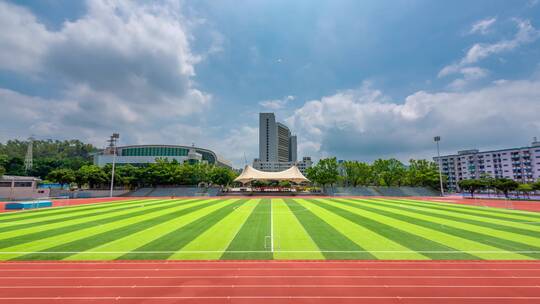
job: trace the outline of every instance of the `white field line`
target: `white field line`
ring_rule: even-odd
[[[528,288],[539,289],[540,285],[392,285],[388,284],[382,285],[361,285],[349,284],[339,285],[317,284],[301,284],[297,285],[285,284],[261,284],[251,285],[247,284],[221,285],[195,285],[184,284],[180,285],[95,285],[91,286],[85,285],[44,285],[38,286],[34,285],[28,286],[0,286],[0,289],[97,289],[146,288]]]
[[[455,265],[487,265],[491,266],[510,265],[519,265],[540,264],[540,261],[534,260],[511,260],[507,261],[499,260],[494,261],[484,260],[471,260],[467,261],[451,260],[416,260],[418,261],[410,260],[170,260],[148,261],[135,260],[131,261],[127,260],[115,260],[113,261],[29,261],[0,261],[0,266],[5,265],[89,265],[112,265],[116,264],[127,265],[165,265],[208,264],[212,265],[219,264],[225,265],[226,264],[292,264],[338,264],[347,265],[351,264],[356,265],[360,264],[371,265],[375,264],[418,265],[432,264]],[[499,268],[503,270],[506,268]]]
[[[274,229],[273,212],[273,204],[270,204],[270,229],[271,249],[272,254],[274,251],[274,238],[273,233]]]
[[[404,275],[400,276],[394,275],[314,275],[225,275],[221,276],[213,275],[200,275],[164,276],[150,276],[147,275],[143,276],[41,276],[27,276],[23,277],[13,276],[0,276],[0,279],[13,279],[24,280],[28,279],[32,280],[39,279],[112,279],[206,279],[210,278],[221,279],[234,279],[245,278],[250,279],[273,278],[323,278],[330,279],[334,278],[355,279],[409,279],[413,278],[432,279],[540,279],[540,276],[517,276],[513,275],[507,276],[439,276],[416,276]]]
[[[540,250],[466,250],[454,251],[450,250],[446,251],[432,251],[428,250],[424,251],[404,250],[276,250],[276,252],[287,253],[317,253],[321,252],[334,253],[436,253],[451,254],[472,253],[495,254],[522,253],[540,253]],[[40,251],[36,252],[30,251],[0,251],[0,255],[19,254],[120,254],[127,253],[148,254],[175,253],[179,254],[184,253],[223,253],[227,252],[232,253],[267,253],[269,250],[181,250],[177,251]]]
[[[487,269],[477,268],[372,268],[366,267],[344,268],[268,268],[251,268],[228,267],[208,268],[202,268],[198,267],[196,268],[125,268],[81,269],[76,269],[72,268],[62,269],[34,268],[36,269],[22,268],[23,269],[15,268],[1,269],[2,272],[34,272],[38,271],[49,272],[97,272],[120,271],[202,271],[272,271],[276,270],[279,271],[283,270],[290,271],[362,271],[367,271],[371,270],[378,271],[417,271],[421,272],[428,271],[526,271],[540,271],[540,268],[491,268]],[[68,265],[72,263],[68,263],[63,265]]]
[[[514,296],[471,296],[467,297],[463,296],[382,296],[145,296],[123,296],[69,297],[56,296],[52,297],[0,297],[0,300],[86,300],[192,300],[196,299],[198,300],[213,299],[217,300],[246,299],[256,300],[273,299],[277,300],[282,299],[286,300],[295,299],[301,300],[304,299],[343,299],[359,299],[413,299],[448,300],[446,299],[461,300],[473,299],[482,300],[540,300],[540,297]]]

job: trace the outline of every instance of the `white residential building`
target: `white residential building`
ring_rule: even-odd
[[[311,167],[313,164],[311,157],[303,157],[302,161],[278,162],[268,162],[257,159],[253,160],[253,168],[263,171],[270,172],[277,172],[285,170],[295,165],[296,165],[301,172],[305,175],[307,168]]]
[[[488,175],[495,178],[508,178],[520,182],[533,182],[540,179],[540,142],[535,140],[529,147],[514,148],[480,152],[476,149],[460,151],[454,155],[440,156],[440,162],[442,166],[442,171],[448,178],[447,189],[454,190],[458,189],[457,183],[461,180],[470,179],[476,179]],[[434,157],[434,159],[439,165],[439,158]]]

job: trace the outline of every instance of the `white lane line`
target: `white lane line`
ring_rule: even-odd
[[[353,261],[349,260],[311,260],[307,261],[303,260],[216,260],[162,260],[146,262],[144,261],[116,260],[112,261],[30,261],[0,261],[0,266],[5,265],[72,265],[93,265],[97,264],[102,265],[112,265],[116,264],[127,265],[131,264],[136,265],[168,265],[172,264],[176,265],[197,264],[195,265],[208,264],[266,264],[264,265],[273,264],[340,264],[351,265],[365,264],[369,265],[376,264],[384,264],[388,265],[395,264],[420,265],[432,264],[451,265],[457,265],[461,264],[468,265],[487,265],[491,266],[502,265],[519,265],[540,264],[539,260],[512,260],[508,261],[494,260],[493,261],[485,260],[454,261],[452,260],[419,260],[415,261],[407,260],[386,260],[382,261],[374,260],[357,260]]]
[[[275,271],[326,271],[330,270],[335,271],[406,271],[418,271],[422,272],[429,271],[526,271],[540,271],[540,268],[506,268],[498,269],[488,268],[484,269],[480,268],[370,268],[366,267],[348,268],[243,268],[233,267],[211,268],[202,268],[197,268],[105,268],[101,269],[97,268],[93,269],[78,269],[74,268],[66,269],[56,269],[38,268],[34,269],[24,268],[12,268],[2,269],[2,272],[74,272],[91,272],[126,271]]]
[[[271,251],[273,254],[274,250],[274,237],[273,233],[274,229],[273,212],[273,206],[271,198],[270,200],[270,229],[271,247]]]
[[[148,288],[527,288],[540,289],[540,285],[393,285],[389,284],[379,285],[352,285],[348,284],[342,285],[330,285],[326,284],[316,285],[294,285],[290,284],[280,285],[208,285],[184,285],[120,285],[116,286],[112,285],[96,285],[90,286],[74,285],[49,285],[37,286],[33,285],[29,286],[0,286],[0,289],[82,289],[97,289]]]
[[[251,299],[255,300],[270,299],[355,299],[435,299],[449,299],[464,300],[468,299],[489,300],[499,300],[503,299],[514,300],[535,300],[540,299],[540,296],[457,296],[125,296],[81,297],[71,297],[56,296],[52,297],[0,297],[0,300],[172,300],[195,299],[203,300],[204,299]]]
[[[400,279],[404,278],[411,279],[421,278],[434,279],[540,279],[540,276],[517,276],[513,275],[507,276],[429,276],[418,276],[404,275],[400,276],[392,275],[312,275],[226,275],[222,276],[210,275],[192,275],[188,276],[182,275],[184,276],[30,276],[19,277],[17,276],[0,276],[0,279],[19,279],[23,280],[46,279],[190,279],[213,278],[225,279],[256,278],[256,279],[263,278],[337,278],[360,279],[380,279],[393,278]]]
[[[536,253],[540,253],[540,250],[470,250],[449,250],[447,251],[431,250],[420,251],[408,250],[332,250],[277,250],[282,253],[361,253],[433,253],[450,254],[473,253],[491,254]],[[0,251],[0,255],[21,254],[91,254],[123,254],[127,253],[148,254],[158,254],[175,253],[179,254],[184,253],[261,253],[269,252],[266,250],[182,250],[178,251],[41,251],[37,252],[27,251]]]

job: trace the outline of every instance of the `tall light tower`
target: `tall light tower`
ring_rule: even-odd
[[[119,139],[119,133],[113,133],[108,141],[109,143],[109,148],[113,154],[113,155],[112,167],[111,174],[110,197],[113,197],[114,182],[115,168],[115,164],[116,160],[117,152],[116,144]]]
[[[441,139],[441,137],[439,136],[435,136],[434,139],[435,143],[436,141],[437,151],[438,166],[439,172],[440,188],[441,196],[444,196],[444,192],[442,176],[442,161],[440,157],[440,152],[439,143]]]
[[[24,163],[25,169],[25,173],[27,173],[32,169],[33,165],[33,144],[34,138],[31,136],[30,138],[29,136],[27,150]]]

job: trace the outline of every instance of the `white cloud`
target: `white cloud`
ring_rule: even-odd
[[[301,155],[314,152],[313,156],[330,155],[346,158],[369,160],[379,157],[399,157],[406,161],[409,157],[432,156],[432,136],[441,134],[444,148],[450,152],[466,148],[497,146],[496,142],[504,142],[503,146],[526,144],[530,137],[540,132],[537,113],[540,113],[540,81],[523,81],[501,82],[478,90],[460,93],[419,91],[406,97],[403,103],[391,102],[381,94],[362,90],[348,90],[307,102],[288,119],[299,135]],[[375,99],[368,97],[374,95],[381,96]]]
[[[240,126],[233,128],[226,132],[221,136],[212,139],[212,143],[210,146],[227,159],[233,162],[235,166],[240,168],[244,166],[246,160],[250,165],[254,158],[258,157],[258,143],[259,131],[258,127],[252,127],[248,125],[240,125]]]
[[[497,18],[493,17],[489,18],[478,21],[473,24],[469,32],[469,34],[480,34],[484,35],[488,33],[493,24],[496,22]]]
[[[283,108],[290,102],[294,100],[295,100],[295,96],[289,95],[280,99],[266,100],[260,101],[259,103],[263,108],[271,110],[278,110]]]
[[[0,1],[0,41],[0,69],[4,69],[14,71],[19,71],[32,72],[40,68],[40,60],[46,50],[48,44],[52,42],[56,39],[55,35],[47,31],[44,25],[39,23],[33,14],[24,8],[4,2]]]
[[[485,78],[489,74],[487,70],[477,67],[467,67],[460,69],[459,73],[462,74],[462,77],[454,80],[450,83],[448,87],[452,89],[457,90],[463,89],[475,81]]]
[[[464,58],[462,58],[459,62],[446,66],[438,73],[438,77],[444,77],[453,74],[458,73],[462,68],[472,64],[474,64],[492,55],[510,51],[515,49],[524,44],[530,43],[540,38],[540,31],[534,28],[529,20],[521,20],[515,19],[518,30],[514,37],[508,40],[501,40],[495,43],[490,44],[488,43],[476,43],[468,50]]]
[[[44,81],[54,79],[62,85],[57,98],[41,98],[29,96],[8,90],[2,90],[2,101],[6,121],[14,123],[11,128],[25,137],[30,133],[96,139],[100,141],[113,130],[131,134],[129,140],[136,141],[150,130],[154,131],[173,125],[186,125],[209,106],[212,96],[198,89],[193,80],[196,65],[202,58],[191,50],[191,27],[198,23],[184,18],[181,5],[174,1],[151,3],[128,1],[116,1],[96,0],[87,2],[87,12],[78,19],[64,22],[57,31],[49,30],[27,9],[0,1],[0,42],[0,69],[15,71],[25,76],[40,78]],[[153,134],[156,141],[170,140],[179,141],[178,134]],[[212,45],[209,53],[217,51],[218,45]],[[10,115],[17,117],[18,121],[10,120]]]

